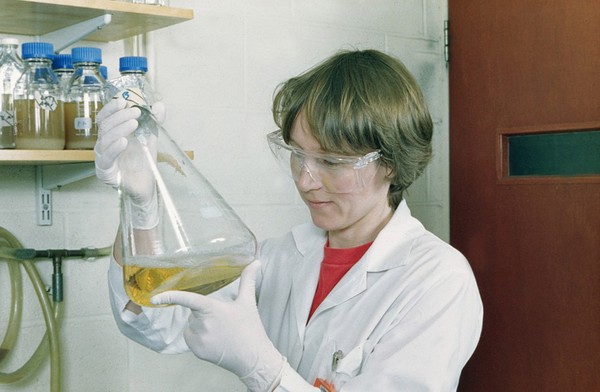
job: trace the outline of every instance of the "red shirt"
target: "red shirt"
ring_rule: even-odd
[[[313,313],[335,286],[353,265],[357,263],[370,247],[372,242],[353,248],[330,248],[328,241],[324,248],[324,257],[321,264],[319,280],[309,315],[309,320]]]

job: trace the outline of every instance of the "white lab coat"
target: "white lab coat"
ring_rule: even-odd
[[[312,224],[300,225],[282,237],[261,243],[259,254],[263,269],[257,280],[258,309],[267,334],[288,362],[277,392],[295,392],[309,390],[317,377],[334,382],[337,392],[392,391],[455,391],[462,368],[475,349],[481,332],[483,310],[477,286],[469,264],[459,252],[430,233],[411,215],[406,203],[402,202],[389,222],[360,261],[348,272],[325,299],[307,323],[307,319],[318,280],[326,233]],[[114,313],[119,327],[127,336],[156,351],[169,353],[187,350],[182,334],[187,321],[188,311],[178,306],[156,309],[144,308],[144,314],[137,316],[123,309],[128,300],[122,288],[122,275],[116,263],[112,263],[109,280]],[[231,285],[218,294],[226,296],[237,289]],[[340,357],[334,370],[331,363],[336,352]]]

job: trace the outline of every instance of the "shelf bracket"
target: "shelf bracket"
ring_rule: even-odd
[[[41,41],[54,43],[55,53],[58,53],[65,48],[83,39],[88,35],[98,30],[111,23],[113,14],[107,13],[106,14],[51,32],[43,35],[39,37]]]
[[[36,195],[37,217],[37,224],[40,226],[47,226],[52,224],[52,195],[51,191],[43,188],[42,183],[43,176],[42,174],[43,166],[36,166]]]
[[[58,164],[41,166],[41,171],[37,172],[41,175],[41,185],[43,189],[48,190],[58,189],[63,186],[95,175],[95,169],[94,162],[85,162],[81,163]]]
[[[82,163],[60,164],[54,165],[36,166],[36,189],[37,219],[38,225],[43,226],[52,225],[52,190],[57,189],[63,186],[95,175],[95,167],[93,162],[86,162]]]

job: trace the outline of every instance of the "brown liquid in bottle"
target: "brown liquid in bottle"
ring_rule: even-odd
[[[64,104],[65,120],[66,149],[93,149],[97,139],[98,133],[98,129],[96,123],[96,116],[103,106],[100,102],[91,100],[88,102],[68,102]]]
[[[0,104],[0,149],[15,148],[15,139],[14,118],[14,114],[12,98],[12,94],[2,94]]]
[[[65,143],[63,102],[51,96],[37,101],[34,99],[16,99],[14,103],[16,119],[16,147],[19,149],[31,149],[60,150],[64,149]]]

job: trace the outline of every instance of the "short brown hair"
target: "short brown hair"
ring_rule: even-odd
[[[377,50],[359,51],[342,51],[302,74],[283,83],[276,90],[273,105],[273,114],[276,124],[281,128],[284,140],[289,143],[292,126],[300,113],[305,117],[312,133],[324,150],[344,154],[362,154],[379,149],[382,157],[379,162],[391,170],[391,183],[388,195],[388,201],[394,210],[403,199],[403,193],[418,177],[431,159],[432,151],[431,143],[433,124],[420,88],[412,75],[400,61]]]

